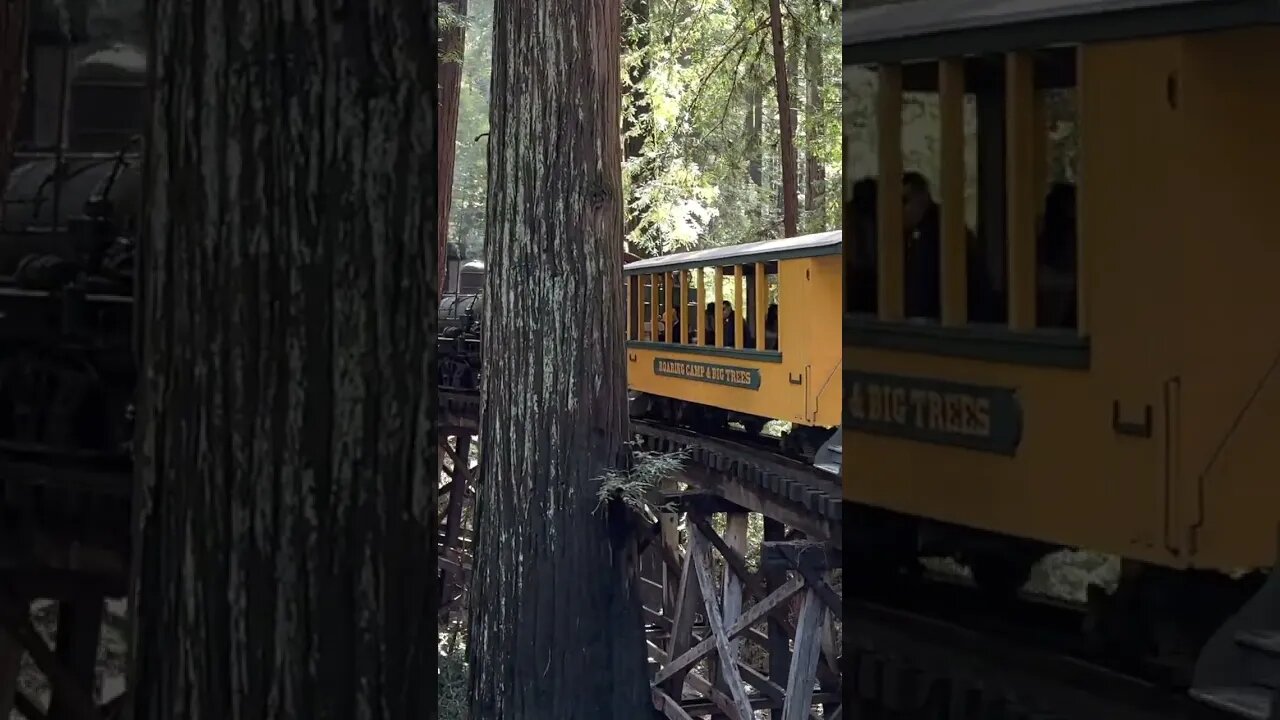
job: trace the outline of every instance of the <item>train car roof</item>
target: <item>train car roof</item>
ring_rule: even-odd
[[[636,261],[625,265],[624,270],[629,273],[665,271],[713,266],[773,261],[791,258],[810,257],[841,254],[842,230],[837,230],[799,236],[727,246],[712,249],[691,251]]]
[[[1082,43],[1180,34],[1252,25],[1280,23],[1280,0],[948,0],[914,0],[845,11],[843,19],[844,65],[907,61]]]

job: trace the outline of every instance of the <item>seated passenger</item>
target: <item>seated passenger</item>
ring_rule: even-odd
[[[1076,189],[1073,184],[1059,182],[1052,185],[1045,199],[1045,209],[1037,239],[1037,326],[1042,327],[1075,328],[1077,317],[1077,240]]]
[[[714,346],[716,342],[715,306],[714,302],[708,302],[704,314],[704,345],[710,346]]]
[[[778,307],[776,303],[772,303],[768,307],[765,320],[765,349],[772,350],[777,350],[778,346]]]
[[[666,318],[670,320],[672,331],[671,337],[673,342],[680,342],[680,321],[679,314],[674,308],[668,310],[665,314]],[[664,322],[663,330],[665,331],[665,324]]]
[[[735,347],[736,337],[736,329],[735,314],[733,306],[728,300],[722,301],[724,320],[724,329],[725,347]]]
[[[904,250],[904,314],[909,318],[941,319],[941,207],[932,197],[928,180],[917,171],[904,174],[903,187],[905,245]],[[965,228],[967,304],[971,321],[986,322],[995,308],[983,250],[973,232]]]
[[[865,177],[854,183],[850,200],[846,206],[846,220],[851,238],[851,252],[847,259],[846,284],[848,311],[859,313],[875,313],[877,305],[877,216],[876,212],[877,198],[877,184],[875,178]]]
[[[904,269],[904,312],[907,318],[940,318],[940,290],[940,207],[932,198],[928,181],[922,174],[913,171],[905,174],[903,180]]]

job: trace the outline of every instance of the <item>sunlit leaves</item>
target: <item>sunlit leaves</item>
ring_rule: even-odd
[[[641,83],[649,102],[648,112],[639,118],[627,97],[624,110],[646,138],[643,154],[626,165],[627,182],[637,184],[629,209],[637,225],[628,240],[650,253],[754,241],[780,235],[781,176],[778,123],[766,3],[749,0],[650,0],[649,44],[624,55],[624,66],[632,70],[648,60],[650,71]],[[806,157],[815,156],[826,171],[822,202],[833,226],[839,215],[840,106],[838,14],[833,3],[795,0],[784,7],[788,41],[794,40],[793,28],[818,37],[823,49],[823,76],[817,79],[825,102],[816,138],[807,135],[805,68],[797,68],[801,84],[792,91],[801,116],[796,139],[802,174]],[[751,91],[760,98],[761,124],[759,142],[754,151],[748,136]],[[760,166],[761,185],[753,184],[748,168],[753,160]],[[801,227],[810,227],[802,213]]]
[[[627,131],[645,138],[640,155],[624,161],[624,185],[633,229],[629,237],[633,247],[649,253],[754,241],[781,235],[779,134],[766,3],[761,0],[648,0],[648,23],[632,22],[633,3],[624,2],[627,52],[621,58]],[[492,0],[470,0],[469,7],[450,237],[461,241],[469,257],[479,256],[483,234],[487,143],[481,136],[487,131]],[[836,227],[839,217],[841,138],[840,114],[841,100],[838,6],[829,0],[791,0],[783,5],[789,43],[798,27],[803,37],[818,36],[823,50],[823,73],[818,80],[824,102],[816,137],[809,137],[806,100],[809,79],[801,66],[793,97],[800,114],[796,140],[801,182],[801,228],[813,229],[803,209],[805,158],[815,156],[826,171],[820,199],[825,207],[826,226]],[[752,90],[760,97],[761,131],[755,152],[746,132]],[[639,114],[627,89],[636,80],[648,103]],[[758,165],[761,184],[753,183],[748,169],[753,160]],[[441,16],[442,31],[450,21]]]

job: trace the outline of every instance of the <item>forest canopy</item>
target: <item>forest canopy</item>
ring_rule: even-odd
[[[624,6],[623,100],[628,242],[634,252],[649,254],[754,241],[782,235],[782,168],[768,1],[764,0],[632,0]],[[781,3],[798,167],[799,233],[835,228],[839,218],[840,179],[840,6],[829,0],[791,0]],[[465,18],[442,18],[441,30],[454,21],[466,24],[453,202],[449,237],[460,244],[467,257],[480,257],[484,234],[488,106],[493,0],[470,0]]]

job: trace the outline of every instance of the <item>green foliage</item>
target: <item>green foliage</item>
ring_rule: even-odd
[[[453,181],[453,193],[449,239],[458,242],[467,260],[482,257],[485,220],[485,202],[487,178],[487,135],[489,124],[489,93],[491,60],[493,0],[469,0],[466,38],[459,109],[455,167]]]
[[[636,22],[633,3],[627,3],[623,57],[624,125],[630,134],[645,137],[639,156],[625,160],[623,171],[632,246],[649,253],[754,241],[782,235],[779,127],[767,3],[762,0],[713,0],[691,4],[685,0],[648,0],[648,22]],[[786,42],[813,37],[821,47],[822,72],[811,79],[802,63],[790,69],[792,105],[798,110],[796,137],[802,233],[835,227],[839,220],[840,174],[840,56],[838,6],[830,0],[792,0],[783,3]],[[483,247],[487,164],[488,101],[493,0],[471,0],[468,10],[450,238],[459,242],[468,257],[479,257]],[[815,157],[826,174],[816,198],[821,211],[805,212],[805,159]],[[757,148],[745,131],[752,97],[759,97],[762,126]],[[807,95],[810,80],[820,89],[823,111],[808,108]],[[635,79],[648,106],[636,104],[629,80]],[[441,4],[441,29],[461,19],[444,17],[448,6]],[[758,164],[761,183],[752,182],[749,165]],[[817,119],[817,132],[810,133],[809,115]]]
[[[610,501],[620,502],[643,515],[649,515],[663,509],[653,504],[653,494],[664,480],[676,474],[688,459],[688,451],[681,450],[675,452],[637,451],[633,453],[633,464],[629,470],[610,470],[598,479],[600,484],[597,490],[598,510]]]
[[[439,720],[466,720],[468,716],[468,703],[467,694],[469,683],[469,667],[467,663],[465,642],[462,638],[462,632],[457,629],[452,632],[441,633],[438,654],[438,703],[437,708]]]
[[[622,69],[638,86],[648,107],[629,94],[624,96],[624,111],[631,134],[644,137],[643,151],[624,165],[624,179],[634,205],[627,209],[635,226],[628,238],[632,245],[653,253],[754,241],[782,235],[780,137],[767,3],[756,0],[721,0],[693,5],[679,0],[650,0],[648,23],[631,23]],[[794,0],[783,5],[786,43],[815,39],[821,48],[822,72],[810,78],[803,63],[789,69],[791,105],[799,111],[795,136],[799,166],[801,208],[805,207],[804,159],[815,156],[830,181],[823,184],[817,199],[820,209],[801,217],[801,232],[834,227],[839,216],[840,128],[838,8],[825,0]],[[807,106],[807,89],[814,82],[820,90],[823,110]],[[761,124],[758,146],[749,133],[753,105],[759,108]],[[759,166],[760,184],[753,182],[749,168],[754,163]],[[810,112],[817,121],[812,136],[808,133]]]

